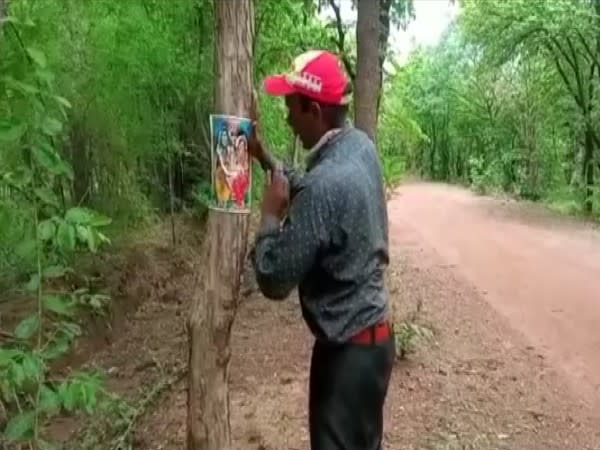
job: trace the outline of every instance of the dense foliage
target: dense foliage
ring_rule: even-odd
[[[98,251],[114,237],[124,236],[174,210],[203,208],[201,202],[210,177],[208,125],[208,114],[212,112],[214,83],[214,13],[212,0],[138,0],[123,2],[109,0],[45,2],[25,0],[1,0],[0,5],[0,285],[10,301],[24,302],[27,313],[14,322],[0,321],[0,420],[3,442],[24,442],[37,449],[53,448],[44,427],[50,419],[64,412],[94,412],[99,407],[109,407],[113,399],[103,391],[99,374],[76,372],[61,378],[49,375],[53,362],[65,355],[81,332],[79,311],[103,312],[109,299],[79,286],[72,287],[77,258]],[[264,0],[256,1],[255,80],[257,84],[267,72],[288,69],[292,56],[315,47],[336,49],[335,30],[319,19],[317,2]],[[268,146],[289,160],[296,145],[286,124],[283,102],[261,97],[261,121]],[[256,170],[254,195],[261,196],[261,173]]]
[[[458,21],[448,30],[439,46],[421,49],[387,82],[383,118],[380,122],[382,151],[393,156],[398,167],[415,172],[427,178],[471,184],[480,191],[503,191],[533,200],[543,200],[562,210],[596,215],[600,212],[597,177],[599,158],[597,90],[600,86],[600,35],[597,30],[600,19],[600,2],[559,0],[533,2],[526,0],[500,1],[466,0],[461,3],[462,11]]]

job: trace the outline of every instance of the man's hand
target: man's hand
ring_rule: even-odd
[[[266,183],[264,193],[262,207],[262,212],[263,216],[268,215],[274,216],[281,220],[282,220],[288,209],[290,200],[289,185],[287,178],[283,172],[282,168],[278,166],[272,173],[271,181]]]

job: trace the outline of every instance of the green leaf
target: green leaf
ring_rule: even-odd
[[[86,208],[78,207],[73,207],[66,212],[65,219],[70,222],[77,224],[84,225],[90,224],[92,221],[94,216],[92,211]]]
[[[40,401],[39,406],[42,412],[47,413],[45,414],[53,415],[59,412],[61,407],[61,403],[60,398],[57,392],[45,385],[42,385],[40,391]]]
[[[110,244],[111,241],[110,240],[107,236],[100,232],[98,232],[97,231],[96,236],[100,241],[100,242]]]
[[[53,265],[55,266],[50,266],[44,269],[43,272],[43,276],[46,278],[58,278],[63,277],[66,273],[70,271],[69,269],[63,266],[57,265]]]
[[[23,122],[19,123],[12,123],[5,121],[0,121],[0,142],[5,143],[10,143],[19,141],[26,132],[28,127],[26,123]]]
[[[63,127],[62,123],[58,120],[54,118],[50,117],[46,117],[42,123],[42,131],[49,136],[54,136],[61,132]]]
[[[65,216],[66,220],[79,225],[89,225],[93,227],[101,227],[109,225],[112,221],[110,218],[90,209],[81,207],[75,207],[68,210]],[[86,240],[87,238],[83,239]]]
[[[74,314],[73,305],[69,298],[64,296],[51,294],[43,297],[43,304],[46,309],[60,315],[70,317]]]
[[[33,146],[32,151],[33,156],[36,162],[44,168],[54,174],[60,174],[63,170],[61,166],[62,161],[60,157],[53,147],[46,142],[42,142],[37,145]]]
[[[73,384],[68,382],[66,382],[61,385],[60,390],[60,395],[63,405],[66,410],[70,412],[74,409],[76,400],[75,397],[76,393]]]
[[[63,253],[67,253],[73,251],[75,247],[76,241],[75,231],[74,227],[70,224],[66,222],[61,222],[59,225],[57,235],[57,244],[59,248]]]
[[[0,348],[0,367],[2,367],[6,366],[13,361],[14,358],[21,353],[20,351],[12,349]]]
[[[30,292],[34,292],[37,291],[40,285],[40,279],[39,275],[37,273],[33,274],[32,274],[29,280],[25,286],[25,289]]]
[[[47,63],[47,60],[45,54],[40,50],[32,47],[28,47],[26,50],[29,56],[38,66],[43,67],[41,68],[46,67]]]
[[[57,199],[53,192],[46,188],[37,188],[33,190],[40,201],[41,200],[45,205],[52,206],[59,209],[59,204]]]
[[[11,378],[11,384],[13,384],[18,389],[20,389],[25,379],[24,373],[22,365],[18,364],[12,364],[10,372]]]
[[[17,326],[14,333],[16,338],[25,340],[30,338],[36,333],[38,329],[40,324],[38,315],[34,314],[21,321]]]
[[[55,223],[51,220],[44,220],[38,224],[38,237],[41,241],[45,242],[51,240],[54,236],[56,232],[56,227]]]
[[[111,224],[112,223],[112,219],[108,217],[98,213],[94,212],[92,222],[91,220],[91,225],[94,227],[103,227]]]
[[[26,411],[15,416],[8,422],[3,435],[10,441],[22,441],[30,439],[32,437],[35,417],[34,411]]]
[[[60,104],[65,107],[70,109],[72,106],[70,102],[65,98],[60,96],[54,96],[55,100]]]
[[[22,363],[23,373],[23,377],[27,380],[37,383],[40,379],[43,372],[42,368],[43,368],[42,362],[38,357],[37,353],[26,353],[23,357]]]
[[[76,225],[77,234],[81,241],[87,244],[91,252],[95,254],[96,246],[94,237],[93,230],[86,226],[80,225]]]

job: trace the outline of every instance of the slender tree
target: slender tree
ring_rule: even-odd
[[[187,443],[188,450],[228,450],[231,446],[228,387],[230,355],[230,335],[238,304],[241,276],[246,251],[248,215],[211,211],[209,214],[204,247],[201,255],[205,268],[199,278],[189,321],[189,379],[188,402]],[[216,22],[215,105],[217,112],[240,116],[248,116],[250,110],[252,95],[254,21],[254,6],[252,0],[221,1],[214,0]]]

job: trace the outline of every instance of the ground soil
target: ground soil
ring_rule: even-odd
[[[416,314],[418,322],[434,330],[434,339],[417,343],[416,352],[397,362],[386,406],[385,449],[558,449],[600,449],[600,335],[595,328],[600,324],[600,232],[587,225],[556,217],[539,206],[477,196],[463,189],[438,184],[412,183],[398,187],[389,204],[392,262],[389,275],[389,287],[397,320]],[[132,431],[133,448],[147,450],[185,449],[186,388],[184,375],[187,358],[185,321],[198,264],[197,241],[184,241],[173,253],[166,233],[124,260],[119,291],[123,302],[137,302],[102,346],[95,346],[88,362],[109,370],[109,387],[132,399],[146,396]],[[295,296],[283,302],[270,302],[254,292],[243,299],[233,330],[231,376],[231,419],[235,449],[308,450],[306,410],[308,364],[312,340],[303,322]],[[66,419],[56,433],[70,441],[77,426]]]

